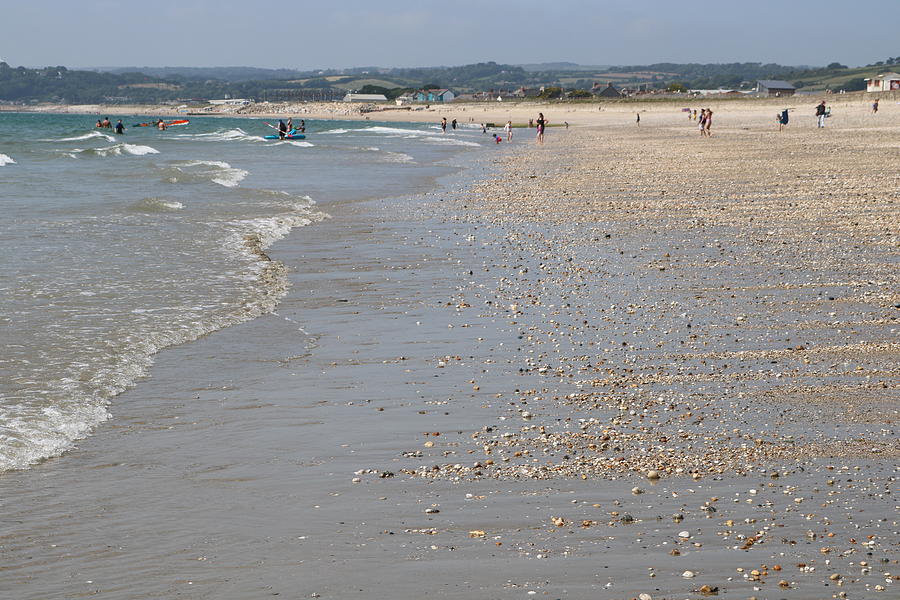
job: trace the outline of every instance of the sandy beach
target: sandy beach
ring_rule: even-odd
[[[0,478],[5,517],[0,592],[18,598],[486,598],[671,599],[711,597],[749,599],[892,598],[900,587],[900,517],[896,495],[900,459],[900,105],[887,103],[873,116],[866,97],[830,98],[833,116],[818,130],[812,113],[818,98],[683,104],[715,111],[711,139],[703,138],[677,102],[565,107],[530,105],[488,110],[467,106],[397,113],[396,120],[527,121],[541,109],[554,126],[538,146],[531,130],[516,129],[513,140],[487,149],[424,195],[335,203],[322,225],[296,232],[266,252],[286,267],[293,288],[274,313],[160,353],[149,379],[115,399],[114,418],[61,458]],[[794,106],[788,129],[778,133],[775,113]]]

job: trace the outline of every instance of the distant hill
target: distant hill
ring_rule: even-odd
[[[303,77],[305,72],[288,69],[273,69],[250,67],[148,67],[98,67],[91,70],[116,74],[135,73],[142,73],[146,75],[165,79],[180,78],[196,80],[219,80],[231,82],[236,82],[281,79],[293,79]]]
[[[382,93],[391,98],[404,91],[422,88],[452,88],[456,93],[513,91],[521,87],[553,89],[558,96],[565,91],[588,90],[594,85],[612,82],[617,86],[662,89],[678,84],[689,89],[751,89],[759,79],[783,79],[804,91],[865,89],[864,79],[885,71],[900,71],[900,57],[892,57],[868,66],[851,69],[836,62],[823,67],[804,67],[757,63],[668,63],[607,67],[591,67],[565,62],[519,65],[485,62],[466,65],[406,68],[363,67],[306,71],[247,67],[120,67],[89,70],[71,70],[61,66],[32,69],[0,63],[0,101],[17,103],[52,102],[76,104],[113,103],[131,104],[168,102],[191,103],[226,97],[276,101],[323,100],[340,99],[347,90]]]
[[[609,68],[609,65],[595,65],[591,66],[568,62],[547,62],[543,63],[520,64],[515,66],[520,67],[526,71],[532,72],[555,71],[601,71]]]

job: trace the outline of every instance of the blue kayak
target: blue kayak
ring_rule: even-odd
[[[284,139],[305,139],[305,134],[297,133],[296,130],[292,130],[285,135]],[[279,135],[275,134],[264,136],[264,139],[271,140],[276,140],[281,139]]]

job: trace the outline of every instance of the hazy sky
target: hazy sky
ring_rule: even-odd
[[[0,0],[0,58],[14,66],[251,66],[307,69],[320,67],[457,65],[491,60],[503,63],[569,61],[585,64],[644,64],[656,62],[777,62],[783,64],[823,65],[836,61],[855,67],[900,54],[896,31],[900,16],[900,0],[710,0],[700,1],[650,0],[613,1],[599,0],[441,0],[339,0],[335,1],[277,0]]]

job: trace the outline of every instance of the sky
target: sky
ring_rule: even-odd
[[[584,0],[339,0],[335,1],[277,0],[0,0],[0,58],[13,66],[41,67],[62,65],[71,68],[126,66],[247,66],[296,69],[459,65],[486,61],[513,64],[565,61],[588,65],[636,65],[663,62],[756,62],[819,66],[835,62],[854,67],[900,55],[900,42],[893,31],[900,20],[900,0],[867,0],[863,3],[832,0],[707,0],[703,2],[677,2],[673,0],[590,1]]]

